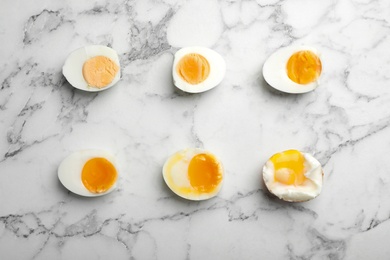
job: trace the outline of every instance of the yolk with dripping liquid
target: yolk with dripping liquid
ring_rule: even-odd
[[[119,66],[115,62],[108,58],[104,56],[96,56],[91,58],[84,63],[82,71],[84,79],[85,79],[89,86],[95,87],[97,88],[101,88],[105,87],[111,83],[115,77],[115,76],[119,70]]]
[[[116,169],[113,164],[104,158],[94,158],[87,161],[84,166],[82,170],[82,176],[81,174],[82,181],[84,185],[90,192],[95,193],[101,193],[105,192],[113,186],[116,181],[117,177],[117,173]]]
[[[321,62],[319,58],[316,54],[311,51],[304,50],[306,51],[300,51],[293,54],[289,59],[286,66],[287,72],[289,78],[296,83],[301,84],[307,84],[315,81],[320,75],[322,70],[322,66]]]
[[[215,189],[222,179],[222,176],[219,169],[219,165],[213,157],[207,154],[196,154],[191,160],[188,167],[188,176],[190,183],[193,188],[199,192],[206,193],[211,192]]]
[[[209,75],[210,71],[210,66],[208,60],[200,54],[192,53],[184,56],[178,63],[176,68],[177,72],[183,80],[191,84],[198,84],[206,80]]]
[[[304,175],[305,171],[305,159],[302,153],[296,150],[288,150],[283,152],[275,154],[270,159],[274,166],[274,173],[275,171],[274,177],[277,182],[288,185],[300,185],[307,179]]]

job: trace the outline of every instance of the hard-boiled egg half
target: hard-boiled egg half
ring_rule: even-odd
[[[69,83],[75,88],[87,91],[94,92],[108,89],[118,82],[121,76],[119,59],[116,51],[108,47],[100,45],[90,45],[78,49],[72,52],[67,58],[63,67],[63,74]]]
[[[115,158],[111,153],[101,150],[81,150],[83,151],[78,151],[71,154],[62,161],[58,169],[58,177],[60,181],[67,189],[76,194],[83,196],[91,197],[104,195],[114,190],[116,186],[116,182],[118,177],[117,167],[115,162]]]
[[[207,151],[197,148],[191,148],[183,150],[177,152],[168,158],[163,167],[163,177],[168,187],[179,196],[183,198],[196,201],[209,199],[217,195],[221,188],[224,176],[222,164],[219,161],[214,155]]]
[[[314,90],[318,85],[318,78],[320,77],[322,70],[322,64],[318,52],[315,48],[307,46],[290,46],[278,50],[271,55],[266,61],[263,67],[263,76],[267,83],[274,88],[280,91],[288,93],[305,93]]]
[[[263,168],[263,178],[266,186],[271,193],[283,200],[290,202],[302,202],[310,200],[318,196],[321,192],[323,180],[323,173],[321,165],[312,155],[295,150],[288,150],[273,155],[266,163]]]
[[[224,60],[220,54],[208,48],[202,47],[188,47],[178,50],[175,55],[172,69],[174,85],[183,91],[191,93],[200,93],[211,89],[220,84],[225,75],[226,69],[226,65]]]

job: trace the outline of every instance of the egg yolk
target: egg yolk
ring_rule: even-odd
[[[89,86],[95,87],[97,88],[101,88],[105,87],[112,82],[116,75],[119,70],[119,66],[115,62],[108,58],[104,56],[95,56],[84,63],[82,71],[84,79],[85,79]]]
[[[222,180],[222,175],[219,169],[218,162],[211,156],[207,154],[196,154],[191,160],[189,164],[188,171],[188,176],[190,183],[193,188],[199,192],[212,192]]]
[[[319,58],[316,54],[311,51],[304,50],[306,51],[300,51],[293,54],[289,59],[287,63],[287,73],[289,78],[296,83],[301,84],[307,84],[315,81],[320,75],[322,70],[322,66],[321,62]]]
[[[113,164],[104,158],[94,158],[87,161],[84,166],[82,170],[82,176],[81,174],[82,181],[84,185],[90,192],[95,193],[101,193],[105,192],[113,186],[117,178],[117,173],[116,169]]]
[[[274,177],[277,182],[288,185],[300,185],[307,179],[304,175],[305,169],[304,162],[305,164],[305,159],[302,153],[296,150],[289,150],[273,155],[270,159],[274,166],[274,170],[275,172]]]
[[[208,60],[200,54],[192,53],[184,56],[178,63],[176,68],[177,72],[183,80],[191,84],[198,84],[206,80],[209,75],[210,71],[210,66]]]

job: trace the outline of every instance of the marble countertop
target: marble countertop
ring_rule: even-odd
[[[317,259],[388,259],[390,234],[390,87],[390,2],[386,0],[371,1],[367,0],[282,0],[234,1],[194,0],[190,1],[160,0],[30,1],[6,0],[1,3],[0,20],[0,259]],[[291,148],[312,153],[324,166],[324,186],[320,197],[305,203],[285,203],[270,195],[262,182],[261,173],[264,163],[272,154]],[[161,174],[162,166],[170,154],[187,147],[200,147],[210,150],[220,158],[225,168],[225,182],[217,197],[203,202],[186,201],[174,195],[164,183]],[[120,175],[117,191],[98,198],[85,198],[73,194],[63,187],[57,177],[57,169],[61,161],[72,152],[88,148],[100,148],[113,152],[118,160]],[[266,58],[280,47],[303,43],[315,47],[320,51],[323,64],[320,87],[309,93],[300,95],[285,94],[273,90],[265,83],[261,71]],[[123,76],[117,86],[98,93],[89,93],[74,89],[63,77],[61,70],[68,53],[88,44],[100,44],[112,47],[119,53]],[[201,94],[186,94],[173,87],[171,71],[174,53],[182,47],[193,45],[211,47],[226,59],[227,73],[220,86]]]

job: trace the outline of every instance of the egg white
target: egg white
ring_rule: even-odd
[[[69,83],[74,87],[81,90],[92,92],[96,92],[100,91],[105,90],[115,85],[119,80],[121,76],[119,59],[118,55],[115,50],[106,46],[100,45],[90,45],[77,49],[70,54],[67,58],[63,67],[63,74]],[[110,59],[118,65],[119,69],[112,82],[107,86],[102,88],[90,87],[84,78],[82,71],[84,63],[89,59],[96,56],[104,56]]]
[[[226,72],[226,65],[225,61],[221,55],[213,50],[203,47],[185,47],[176,52],[173,63],[172,73],[173,75],[173,81],[175,86],[183,91],[190,93],[200,93],[211,89],[215,87],[220,84],[224,77]],[[198,84],[191,84],[182,79],[180,75],[178,74],[176,69],[177,65],[184,56],[193,53],[202,55],[209,63],[210,67],[210,72],[208,77],[202,82]]]
[[[306,84],[300,84],[296,83],[289,78],[287,74],[286,66],[289,59],[294,53],[305,50],[311,51],[320,57],[318,52],[315,48],[307,46],[291,46],[282,48],[274,52],[266,61],[263,66],[263,76],[265,80],[269,85],[278,90],[286,93],[297,94],[302,93],[306,93],[311,91],[318,87],[319,83],[318,78],[316,81]]]
[[[116,189],[116,181],[110,189],[105,192],[101,193],[92,193],[86,188],[82,182],[81,176],[82,170],[86,162],[91,159],[97,157],[104,158],[111,162],[118,171],[118,169],[116,165],[115,158],[111,153],[101,150],[90,149],[92,150],[85,150],[77,151],[71,154],[63,160],[59,166],[58,171],[58,177],[61,183],[70,191],[74,193],[82,196],[91,197],[101,196],[109,193]]]
[[[266,186],[270,192],[279,198],[285,201],[292,202],[302,202],[310,200],[315,198],[321,193],[323,181],[323,173],[321,165],[313,156],[307,153],[302,153],[305,159],[305,172],[304,174],[307,179],[300,185],[297,186],[293,185],[288,185],[280,183],[275,180],[275,175],[274,166],[271,160],[268,160],[265,164],[263,168],[263,178]]]
[[[162,170],[163,178],[168,187],[177,195],[185,199],[197,201],[206,200],[216,196],[220,190],[222,186],[224,174],[223,171],[223,167],[221,163],[216,156],[209,152],[205,150],[197,148],[189,148],[177,152],[169,157],[165,163]],[[217,163],[219,167],[219,171],[222,176],[222,179],[216,188],[212,191],[208,193],[200,193],[191,187],[190,182],[188,178],[188,167],[191,159],[198,154],[207,154],[214,158]],[[191,192],[187,193],[181,191],[180,188],[186,188],[193,189]]]

